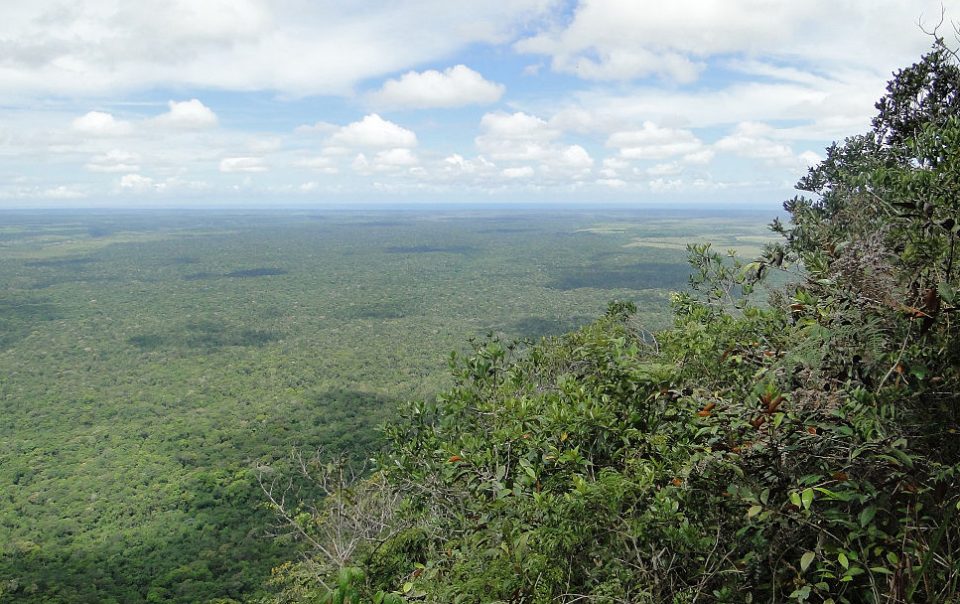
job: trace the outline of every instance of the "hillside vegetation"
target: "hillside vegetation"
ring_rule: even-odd
[[[640,328],[631,303],[612,303],[605,316],[573,333],[522,347],[492,337],[451,362],[454,387],[431,401],[410,403],[385,432],[390,445],[371,476],[355,482],[336,461],[304,455],[260,469],[261,480],[290,537],[306,544],[308,557],[275,570],[275,602],[512,602],[957,602],[960,597],[960,344],[957,309],[960,196],[960,74],[954,54],[940,41],[917,64],[894,74],[870,132],[834,144],[797,187],[808,194],[785,203],[790,221],[771,225],[782,238],[753,263],[717,253],[705,244],[690,246],[694,288],[673,297],[674,326],[653,335]],[[789,283],[764,296],[758,287],[774,275],[787,274]]]
[[[682,250],[645,246],[665,240],[713,240],[748,251],[765,232],[766,215],[696,210],[467,208],[462,207],[333,211],[144,210],[0,211],[0,604],[165,602],[183,604],[250,597],[292,552],[263,533],[272,520],[251,469],[252,462],[295,447],[319,447],[363,461],[384,442],[376,427],[393,414],[397,400],[431,397],[451,386],[446,361],[450,350],[469,350],[468,338],[494,330],[506,339],[561,334],[592,321],[612,297],[636,301],[646,325],[668,326],[670,290],[683,286],[690,272]]]

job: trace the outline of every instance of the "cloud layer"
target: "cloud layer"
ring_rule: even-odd
[[[0,206],[92,204],[325,201],[498,201],[778,202],[830,141],[865,130],[891,71],[917,60],[932,41],[915,24],[936,25],[941,13],[940,1],[856,0],[784,3],[773,0],[578,0],[520,0],[504,5],[416,0],[319,3],[302,0],[148,0],[120,3],[109,0],[9,0],[0,21]],[[947,18],[960,19],[960,0],[946,0]]]

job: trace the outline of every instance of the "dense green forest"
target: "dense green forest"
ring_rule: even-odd
[[[447,208],[411,211],[189,212],[158,211],[4,212],[0,217],[0,535],[0,602],[201,602],[216,598],[240,599],[262,591],[272,569],[297,552],[269,537],[275,520],[256,481],[255,467],[298,446],[361,460],[374,455],[384,441],[376,426],[393,417],[399,400],[429,398],[452,385],[446,365],[451,351],[469,350],[469,339],[492,332],[507,340],[561,334],[591,321],[612,297],[633,300],[650,326],[668,326],[669,292],[687,283],[684,242],[714,240],[752,255],[771,237],[758,213]]]
[[[453,385],[439,396],[410,403],[386,430],[388,444],[373,475],[358,480],[334,457],[303,452],[259,468],[260,478],[291,539],[307,546],[307,558],[278,568],[270,601],[334,603],[569,602],[959,602],[960,598],[960,336],[957,327],[960,213],[960,73],[956,55],[940,41],[918,63],[894,74],[869,132],[836,143],[797,185],[804,195],[785,202],[789,221],[774,220],[772,230],[781,237],[754,260],[720,253],[707,244],[690,245],[692,289],[672,295],[672,325],[655,333],[634,302],[612,302],[602,318],[568,334],[527,347],[493,336],[451,362]],[[757,290],[772,275],[782,276],[773,293]],[[589,272],[561,281],[575,284]]]

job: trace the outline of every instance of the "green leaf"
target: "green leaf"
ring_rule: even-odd
[[[790,492],[790,500],[792,504],[798,508],[800,508],[802,504],[801,503],[801,499],[800,495],[796,492]]]
[[[869,506],[864,508],[859,515],[859,522],[861,527],[865,527],[872,521],[876,514],[877,510],[875,506]]]
[[[840,565],[845,569],[849,569],[849,561],[847,556],[844,552],[840,552],[837,559]]]
[[[802,504],[805,509],[809,510],[811,506],[814,499],[814,490],[811,488],[805,488],[800,497]]]
[[[402,592],[407,593],[413,590],[414,586],[413,582],[407,581],[409,582],[404,583],[402,588]]]
[[[956,297],[956,292],[947,281],[941,281],[938,286],[938,292],[943,301],[949,304],[954,304]]]
[[[893,565],[898,565],[900,560],[897,554],[893,552],[887,552],[886,557],[887,561],[891,563]]]
[[[801,556],[800,563],[801,571],[806,571],[814,559],[816,554],[812,551],[807,551]]]
[[[763,508],[759,505],[754,505],[749,508],[747,514],[748,518],[752,518],[761,512]]]

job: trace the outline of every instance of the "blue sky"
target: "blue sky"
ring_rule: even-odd
[[[941,3],[922,0],[810,0],[800,3],[766,0],[584,0],[580,1],[516,0],[501,5],[450,0],[323,2],[304,0],[6,0],[0,7],[0,207],[268,206],[379,203],[587,203],[773,205],[792,195],[792,186],[830,141],[864,131],[891,72],[916,60],[931,45],[917,21],[929,28],[940,22]],[[943,2],[947,17],[960,15],[960,0]]]

